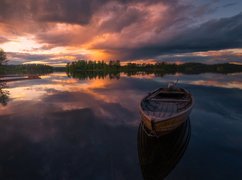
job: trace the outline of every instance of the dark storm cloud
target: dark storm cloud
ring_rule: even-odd
[[[127,56],[123,58],[140,58],[149,57],[153,56],[154,57],[162,54],[171,53],[195,52],[200,51],[217,50],[233,48],[242,48],[242,13],[229,18],[222,18],[218,20],[212,20],[205,23],[197,27],[191,28],[181,32],[174,36],[166,42],[158,43],[154,45],[149,45],[139,48],[132,50],[127,49],[126,52],[128,52]]]
[[[0,175],[0,179],[88,179],[97,179],[102,176],[109,177],[110,180],[119,178],[121,173],[124,179],[136,179],[139,172],[138,166],[134,169],[138,160],[136,156],[137,151],[136,144],[136,139],[137,127],[121,124],[123,125],[113,126],[106,123],[110,120],[96,115],[90,108],[76,109],[66,111],[59,108],[56,104],[44,102],[37,102],[21,101],[21,103],[17,103],[12,106],[14,113],[13,115],[0,115],[1,120],[0,125],[1,134],[0,141],[0,145],[2,152],[0,156],[1,159],[0,166],[3,167],[3,171]],[[128,148],[122,148],[124,143]],[[83,172],[83,167],[88,170]],[[112,171],[117,172],[114,176]],[[122,119],[117,120],[122,121]]]
[[[37,3],[34,4],[34,8],[33,9],[37,10],[38,18],[40,21],[49,22],[60,22],[65,23],[86,25],[89,24],[94,14],[95,14],[99,11],[108,3],[113,3],[128,4],[141,2],[146,4],[150,4],[155,3],[160,1],[156,0],[149,0],[151,1],[145,0],[144,1],[138,0],[85,0],[48,0],[43,2],[39,1],[38,5]],[[169,1],[163,0],[162,2],[164,1],[164,3],[168,3]],[[41,8],[39,8],[39,4],[40,4],[41,4]]]
[[[17,21],[24,20],[24,21],[32,19],[45,22],[64,22],[68,23],[87,24],[91,18],[92,12],[92,3],[86,0],[45,0],[47,1],[38,0],[34,1],[28,0],[17,1],[13,0],[1,0],[0,12],[0,20],[4,22],[11,21]]]
[[[233,2],[231,3],[230,3],[223,5],[224,8],[231,7],[232,6],[234,6],[238,3]]]
[[[150,4],[160,2],[157,0],[143,0],[145,1],[137,0],[88,0],[37,0],[33,1],[29,0],[23,0],[19,1],[11,0],[1,0],[0,13],[0,21],[7,22],[12,20],[17,21],[28,20],[32,18],[39,21],[46,22],[56,22],[74,24],[79,24],[84,25],[89,24],[94,14],[98,12],[104,6],[108,3],[115,3],[124,4],[139,3]],[[167,4],[171,2],[164,0],[162,2]],[[175,0],[170,4],[174,4],[177,0]]]
[[[176,37],[175,38],[174,43],[178,48],[179,49],[183,50],[190,49],[194,51],[195,50],[216,50],[220,49],[231,48],[242,47],[242,13],[241,13],[237,15],[229,18],[224,18],[217,20],[212,20],[205,23],[198,27],[190,29]],[[170,45],[171,48],[174,45]]]
[[[49,22],[60,22],[74,24],[78,24],[85,25],[89,23],[91,19],[93,14],[97,9],[99,6],[103,6],[101,5],[106,2],[105,0],[101,1],[97,1],[97,0],[93,1],[85,0],[47,0],[49,1],[40,2],[41,6],[34,6],[37,11],[38,18],[40,21]]]
[[[134,23],[136,23],[144,19],[143,17],[145,16],[143,11],[135,8],[119,7],[121,8],[115,8],[115,13],[112,18],[110,18],[102,23],[100,26],[100,31],[105,32],[118,32],[122,31],[122,29]],[[118,22],[117,20],[118,18]]]
[[[223,54],[215,56],[210,55],[204,56],[200,56],[195,54],[185,53],[183,54],[175,54],[160,56],[159,55],[158,60],[166,62],[176,63],[183,62],[181,63],[192,62],[198,62],[203,63],[205,62],[209,64],[224,63],[232,62],[237,63],[235,62],[239,63],[242,62],[242,57],[240,56],[235,55],[227,53],[229,54],[225,55],[227,54]]]
[[[57,32],[52,34],[44,33],[40,33],[37,35],[39,42],[46,43],[49,45],[44,47],[50,49],[54,47],[56,46],[54,45],[62,46],[66,45],[70,43],[71,43],[72,39],[72,37],[71,39],[72,34],[66,33],[57,33]]]
[[[194,10],[194,15],[199,17],[200,16],[201,16],[206,13],[210,13],[215,10],[216,10],[216,6],[215,8],[213,5],[214,2],[209,2],[200,6]]]
[[[1,0],[0,3],[0,22],[6,22],[10,21],[14,19],[19,20],[25,17],[27,17],[28,13],[28,7],[27,0],[18,1],[10,0]]]

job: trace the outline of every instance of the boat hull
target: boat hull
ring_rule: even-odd
[[[142,102],[149,98],[152,94],[159,92],[159,90],[162,90],[162,88],[161,88],[148,95],[149,96],[144,97],[140,104],[139,110],[141,117],[141,119],[144,124],[144,125],[152,134],[161,135],[167,134],[177,128],[187,120],[192,110],[194,104],[194,100],[192,96],[187,90],[180,88],[181,89],[188,94],[189,100],[187,104],[184,109],[179,112],[175,113],[170,116],[161,118],[159,117],[151,116],[146,113],[145,112],[142,106]]]
[[[191,112],[191,108],[190,110],[186,111],[178,116],[176,116],[171,118],[165,119],[167,120],[159,121],[155,122],[153,121],[143,113],[141,111],[141,119],[143,122],[146,128],[147,128],[153,132],[154,134],[161,135],[167,134],[177,128],[187,120]]]

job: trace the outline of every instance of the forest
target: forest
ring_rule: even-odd
[[[53,67],[47,65],[37,64],[23,64],[21,65],[0,65],[0,75],[13,74],[23,75],[24,74],[30,74],[41,75],[51,73],[53,72]]]
[[[66,69],[68,76],[75,77],[82,79],[90,78],[91,79],[96,77],[101,78],[109,77],[111,79],[120,77],[120,72],[128,76],[140,74],[153,74],[160,77],[166,74],[173,74],[177,73],[190,74],[213,73],[221,73],[225,74],[229,73],[242,72],[242,66],[240,65],[227,63],[221,64],[214,64],[190,63],[179,64],[171,63],[161,62],[153,64],[145,63],[142,64],[132,63],[131,62],[124,65],[121,65],[120,61],[111,61],[107,62],[101,61],[93,61],[81,60],[73,62],[66,64]]]

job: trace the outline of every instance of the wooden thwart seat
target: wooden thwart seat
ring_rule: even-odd
[[[153,101],[166,102],[187,102],[191,100],[189,99],[159,99],[153,98],[149,100]]]
[[[149,116],[151,116],[159,118],[168,117],[176,113],[177,113],[178,109],[177,105],[173,103],[165,103],[163,104],[161,105],[163,106],[157,106],[157,109],[156,107],[154,111],[150,110],[152,109],[146,108],[147,109],[143,112]]]

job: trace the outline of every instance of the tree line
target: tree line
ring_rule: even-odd
[[[7,65],[8,59],[7,61],[7,56],[6,51],[5,53],[3,49],[0,49],[0,75],[11,74],[32,74],[41,75],[51,73],[53,72],[53,67],[47,65],[37,64],[30,64],[12,65]]]
[[[66,68],[66,69],[68,72],[81,71],[108,71],[113,70],[117,71],[121,67],[120,62],[121,61],[109,61],[108,63],[103,61],[94,61],[82,60],[78,60],[80,61],[70,62],[72,63],[67,63]]]
[[[22,64],[20,65],[1,65],[0,68],[0,75],[13,74],[26,75],[26,74],[43,75],[48,74],[53,72],[53,67],[47,65],[37,64]]]
[[[144,63],[140,64],[134,63],[127,63],[126,65],[122,65],[121,66],[120,61],[111,61],[107,62],[101,61],[96,61],[78,60],[80,61],[70,62],[72,63],[67,63],[66,68],[67,73],[71,75],[72,74],[88,72],[98,72],[107,73],[112,72],[112,73],[116,72],[122,73],[120,72],[127,73],[132,73],[136,74],[140,72],[148,73],[161,74],[172,74],[176,73],[193,74],[208,73],[206,72],[217,73],[227,73],[242,72],[242,66],[240,65],[227,63],[219,64],[211,64],[213,65],[198,63],[189,63],[179,64],[162,62],[158,62],[154,64]]]
[[[2,65],[7,62],[7,56],[3,49],[0,48],[0,65]]]

